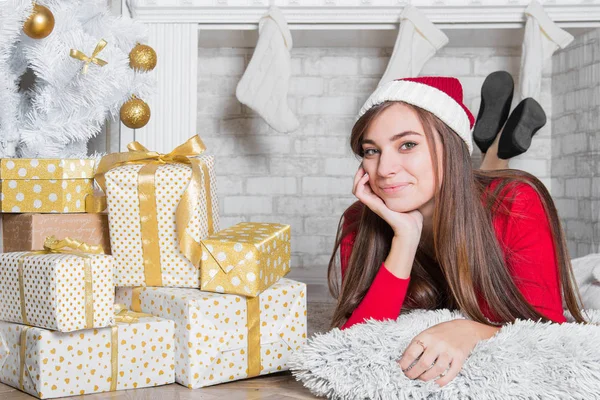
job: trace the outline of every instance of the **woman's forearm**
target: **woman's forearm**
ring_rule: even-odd
[[[393,237],[390,251],[384,262],[385,268],[398,278],[405,279],[409,279],[418,243],[414,244],[405,238]]]

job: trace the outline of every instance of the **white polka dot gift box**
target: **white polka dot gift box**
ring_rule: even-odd
[[[174,382],[174,325],[172,321],[154,317],[142,317],[130,323],[120,322],[113,326],[99,329],[84,330],[72,333],[63,333],[6,322],[0,322],[0,338],[4,337],[4,346],[0,345],[0,382],[14,387],[42,399],[147,387],[169,384]]]
[[[205,291],[243,295],[253,297],[258,295],[290,271],[290,226],[283,224],[244,222],[218,232],[202,240],[201,277],[201,289]]]
[[[0,253],[0,320],[45,328],[65,332],[110,326],[114,321],[113,313],[114,293],[113,277],[114,259],[109,255],[92,253],[101,253],[102,249],[92,247],[68,238],[59,242],[49,238],[45,244],[45,251]],[[66,246],[85,248],[80,252],[71,252]]]
[[[306,284],[283,278],[257,297],[252,298],[236,295],[213,293],[192,289],[145,287],[137,288],[117,288],[116,302],[131,305],[133,310],[154,314],[175,321],[175,380],[188,388],[197,388],[287,370],[287,363],[292,353],[305,344],[307,331],[306,298]]]
[[[25,212],[48,213],[76,213],[85,212],[85,197],[93,192],[94,160],[90,159],[0,159],[0,211],[4,213],[21,213]]]
[[[194,137],[168,154],[162,154],[148,151],[136,142],[129,144],[130,152],[106,155],[101,161],[95,179],[105,192],[108,208],[111,251],[116,263],[115,286],[143,286],[200,287],[200,274],[198,266],[200,262],[201,250],[200,240],[218,230],[219,219],[213,156],[203,155],[204,147],[198,135]]]

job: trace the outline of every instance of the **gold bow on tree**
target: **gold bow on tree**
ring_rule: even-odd
[[[97,45],[91,57],[86,56],[83,52],[74,49],[70,49],[70,56],[84,62],[82,73],[86,75],[88,68],[89,64],[93,62],[101,67],[107,64],[107,62],[101,59],[97,58],[97,55],[106,47],[107,43],[103,38]]]

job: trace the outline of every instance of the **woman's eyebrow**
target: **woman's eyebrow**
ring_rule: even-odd
[[[405,136],[412,135],[422,136],[423,135],[419,133],[414,131],[405,131],[395,135],[390,138],[390,142],[392,142],[400,139]],[[375,142],[372,140],[368,139],[363,139],[360,144],[373,144],[374,146]]]

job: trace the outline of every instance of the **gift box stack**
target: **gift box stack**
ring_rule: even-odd
[[[175,381],[191,389],[286,370],[288,357],[306,342],[306,285],[283,277],[290,271],[290,225],[271,223],[242,223],[220,231],[213,156],[203,155],[204,145],[196,135],[168,154],[152,153],[136,142],[129,145],[129,152],[110,154],[102,158],[95,172],[95,179],[106,195],[105,202],[90,195],[85,200],[87,210],[100,211],[107,204],[111,254],[102,254],[102,248],[69,238],[45,240],[43,249],[0,254],[0,381],[42,398],[155,386]]]

